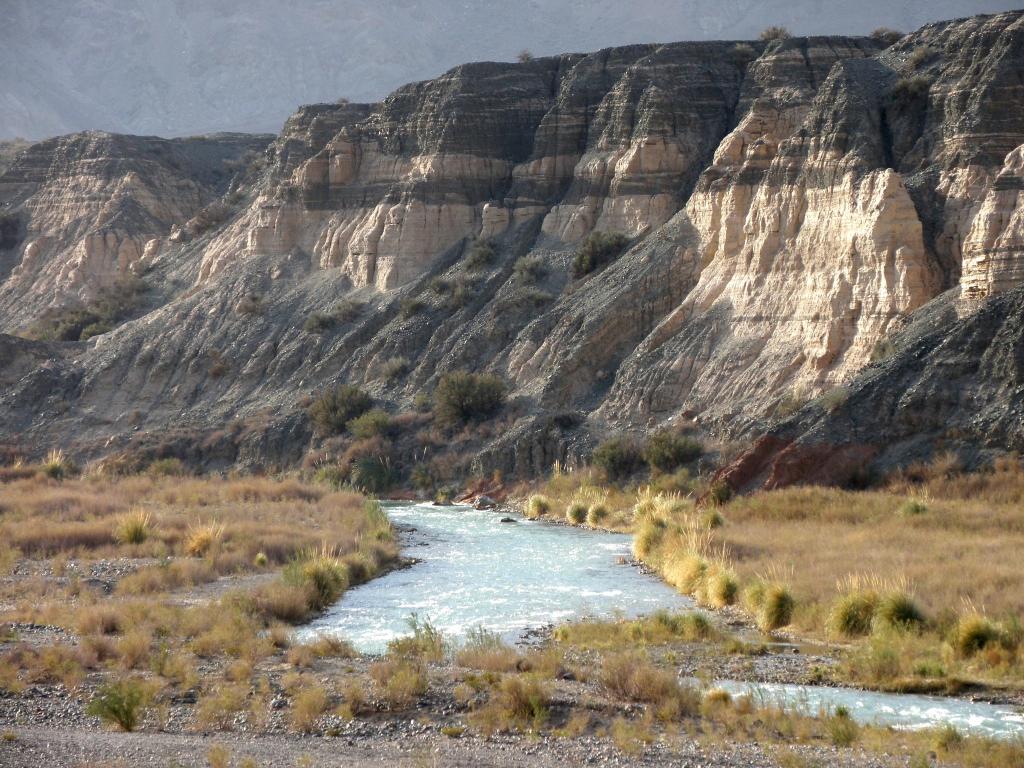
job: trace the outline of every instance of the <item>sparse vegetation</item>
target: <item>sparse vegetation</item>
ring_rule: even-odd
[[[547,272],[547,268],[544,262],[540,257],[534,256],[524,256],[516,260],[513,267],[513,277],[516,282],[521,285],[530,285],[534,284],[543,278]]]
[[[488,238],[481,238],[474,240],[469,248],[465,261],[466,268],[472,271],[478,271],[483,269],[492,264],[496,257],[496,247],[494,241]]]
[[[607,265],[619,257],[631,240],[625,235],[617,232],[592,232],[583,242],[580,248],[574,255],[571,270],[572,277],[578,279],[595,271]]]
[[[878,27],[871,34],[872,39],[877,41],[888,47],[893,45],[904,37],[903,33],[894,29],[886,27]]]
[[[52,311],[43,316],[27,333],[30,338],[53,341],[81,341],[109,331],[129,318],[137,309],[147,289],[146,283],[134,276],[128,275],[120,278],[112,285],[100,291],[96,298],[81,308],[71,307]]]

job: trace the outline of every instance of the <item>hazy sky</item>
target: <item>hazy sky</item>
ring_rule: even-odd
[[[1016,3],[976,0],[546,0],[208,0],[0,0],[0,138],[21,135],[34,138],[86,129],[171,135],[227,130],[275,132],[298,104],[338,99],[379,100],[400,84],[437,75],[460,62],[485,59],[511,60],[524,47],[539,55],[588,50],[635,42],[665,42],[689,39],[749,39],[769,24],[782,24],[798,34],[864,34],[883,24],[908,32],[932,20],[1012,9]]]

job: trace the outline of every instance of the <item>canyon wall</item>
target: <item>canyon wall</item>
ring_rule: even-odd
[[[365,386],[391,411],[404,411],[446,371],[491,371],[508,381],[516,404],[506,427],[481,445],[480,462],[510,472],[535,473],[556,460],[580,459],[602,435],[685,421],[712,435],[749,441],[771,432],[780,446],[802,441],[809,427],[792,413],[819,413],[822,395],[836,402],[914,345],[896,341],[940,302],[942,328],[969,321],[1021,286],[1024,123],[1024,12],[932,24],[889,46],[870,38],[815,37],[769,41],[638,45],[522,62],[465,64],[436,79],[404,86],[379,104],[326,104],[301,107],[274,141],[230,135],[171,141],[84,133],[32,145],[0,178],[0,202],[9,225],[0,231],[0,329],[23,333],[41,318],[87,302],[127,271],[146,282],[146,297],[127,322],[88,341],[46,344],[5,339],[0,357],[24,372],[0,397],[0,442],[64,443],[84,456],[102,455],[173,427],[205,435],[245,421],[231,462],[296,461],[313,443],[302,403],[324,387],[345,381]],[[573,256],[592,233],[620,233],[629,240],[618,259],[588,275],[572,272]],[[977,397],[1020,398],[1007,382]],[[743,476],[767,478],[771,469],[760,465]],[[848,433],[836,422],[835,447]],[[383,374],[404,360],[400,377]]]

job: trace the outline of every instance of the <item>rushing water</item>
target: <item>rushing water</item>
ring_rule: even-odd
[[[409,568],[393,572],[349,591],[341,601],[306,629],[304,634],[331,633],[346,638],[361,652],[381,653],[389,640],[408,633],[408,619],[412,613],[429,620],[449,637],[457,639],[479,626],[515,639],[529,629],[584,616],[642,615],[663,608],[677,612],[693,608],[693,602],[621,559],[629,553],[630,536],[532,522],[500,523],[500,515],[463,506],[436,507],[430,504],[386,503],[385,507],[394,524],[416,530],[402,533],[403,553],[420,561]],[[963,731],[980,735],[1024,738],[1024,715],[1012,708],[943,697],[875,693],[852,689],[723,681],[717,684],[735,693],[751,693],[760,699],[778,702],[810,715],[844,706],[856,720],[908,728],[922,728],[950,724]]]
[[[348,639],[360,652],[381,653],[389,640],[408,633],[407,619],[413,613],[430,621],[448,636],[459,638],[479,626],[514,639],[528,629],[583,616],[609,617],[619,613],[631,617],[664,608],[676,611],[688,609],[694,604],[663,583],[620,561],[630,550],[630,537],[527,521],[500,523],[501,515],[464,506],[437,507],[429,504],[388,503],[384,505],[394,524],[415,528],[415,533],[402,533],[403,553],[420,561],[410,568],[395,571],[349,591],[341,601],[311,625],[309,631],[327,631]]]

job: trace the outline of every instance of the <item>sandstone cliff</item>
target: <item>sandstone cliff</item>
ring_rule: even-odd
[[[898,335],[942,295],[956,322],[971,322],[1024,277],[1020,194],[1024,137],[1024,12],[932,24],[889,47],[869,38],[795,38],[770,42],[639,45],[509,64],[475,63],[397,90],[380,104],[313,105],[297,111],[260,161],[226,174],[224,164],[259,146],[260,139],[210,138],[201,163],[196,149],[172,148],[190,160],[156,159],[151,139],[84,135],[34,145],[0,179],[0,199],[21,225],[7,243],[0,320],[8,333],[25,327],[44,310],[86,301],[124,269],[138,271],[153,289],[138,317],[83,344],[44,347],[5,341],[0,358],[27,370],[0,395],[0,428],[6,441],[47,445],[70,433],[83,456],[113,451],[144,438],[169,439],[168,427],[208,438],[221,463],[293,462],[311,446],[302,399],[337,381],[358,382],[392,410],[406,409],[447,370],[488,370],[509,381],[515,396],[501,429],[482,439],[477,465],[529,473],[586,453],[597,436],[687,418],[709,433],[751,441],[803,402],[858,386]],[[622,232],[630,244],[613,264],[581,278],[569,273],[573,254],[591,232]],[[978,398],[1020,397],[1007,386],[980,388]],[[803,427],[790,425],[778,445],[796,440]],[[474,257],[485,240],[488,258]]]

